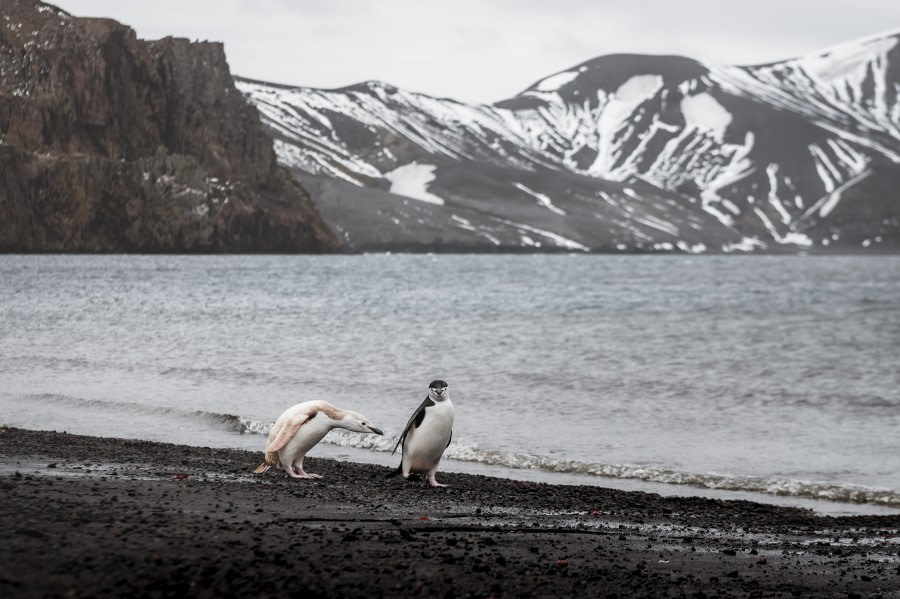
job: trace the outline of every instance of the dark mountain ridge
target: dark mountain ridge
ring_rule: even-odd
[[[408,248],[519,251],[850,251],[897,251],[900,247],[900,181],[900,34],[889,33],[776,63],[743,67],[709,65],[686,57],[619,54],[592,59],[537,81],[515,97],[489,105],[471,105],[407,91],[374,80],[330,91],[276,86],[238,79],[238,87],[259,109],[275,140],[279,160],[315,189],[314,200],[348,249],[391,249],[384,241],[396,235],[399,249]],[[349,215],[347,196],[353,196],[354,215]]]

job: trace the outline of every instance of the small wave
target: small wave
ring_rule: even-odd
[[[41,394],[24,396],[26,398],[47,403],[63,404],[68,406],[75,407],[79,410],[96,410],[106,412],[113,412],[166,417],[181,421],[196,420],[223,431],[244,434],[255,434],[268,435],[273,423],[254,419],[238,415],[197,410],[185,410],[177,408],[144,404],[95,399],[85,399],[71,396],[56,394]]]
[[[846,503],[869,503],[892,507],[900,507],[900,493],[884,489],[875,489],[852,485],[823,482],[811,482],[782,479],[685,472],[662,468],[633,465],[609,464],[556,459],[543,456],[489,450],[463,443],[452,443],[444,454],[449,459],[515,469],[531,469],[554,473],[583,475],[610,478],[633,479],[651,482],[681,485],[728,491],[742,491],[775,495],[827,500]],[[341,430],[335,430],[326,437],[324,442],[336,445],[390,452],[394,450],[398,437],[362,435]]]
[[[333,429],[323,441],[336,446],[359,448],[383,452],[389,452],[393,451],[398,441],[397,437],[375,435],[371,434],[361,434],[339,429]]]
[[[630,479],[719,490],[752,492],[773,495],[817,499],[848,503],[868,503],[900,508],[900,493],[886,489],[877,489],[847,484],[791,480],[787,479],[686,472],[670,469],[635,465],[586,462],[480,448],[475,445],[457,441],[448,447],[444,457],[459,461],[516,469],[623,479]],[[238,415],[197,410],[192,411],[160,406],[101,400],[89,400],[60,395],[28,396],[46,402],[76,403],[79,407],[171,417],[182,420],[194,419],[225,432],[244,434],[268,435],[274,423]],[[361,434],[336,428],[322,441],[328,444],[384,452],[393,451],[399,437]]]
[[[241,434],[251,434],[268,435],[274,423],[249,418],[232,414],[226,414],[203,411],[198,411],[189,412],[185,411],[176,411],[180,413],[204,420],[215,425],[220,425],[225,431]]]
[[[726,475],[711,473],[692,473],[662,468],[631,465],[595,463],[556,459],[526,454],[507,453],[464,446],[451,446],[445,454],[448,458],[516,469],[536,469],[550,472],[614,478],[633,479],[651,482],[691,486],[719,490],[751,492],[782,496],[799,497],[853,503],[870,503],[893,507],[900,507],[900,493],[885,489],[874,489],[855,485],[770,478]]]
[[[235,415],[228,415],[229,418],[238,419],[237,432],[244,434],[251,434],[268,435],[274,423],[256,420]]]

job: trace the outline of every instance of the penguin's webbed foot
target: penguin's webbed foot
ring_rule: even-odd
[[[427,477],[427,479],[428,484],[432,487],[446,487],[449,485],[438,483],[436,480],[434,475],[431,475]]]
[[[290,477],[300,479],[321,479],[323,475],[314,474],[305,472],[302,468],[297,469],[291,468],[286,471]]]

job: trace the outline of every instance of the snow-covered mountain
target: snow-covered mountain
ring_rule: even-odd
[[[611,55],[597,58],[540,80],[515,97],[492,105],[471,105],[410,92],[376,81],[334,90],[294,88],[240,79],[236,85],[258,108],[275,139],[279,161],[293,168],[310,190],[326,221],[338,232],[348,250],[393,249],[623,251],[726,251],[840,248],[900,250],[900,38],[899,31],[772,64],[746,67],[710,65],[678,56]]]

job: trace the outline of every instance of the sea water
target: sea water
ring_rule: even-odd
[[[900,512],[900,256],[392,255],[336,256],[104,256],[0,255],[0,425],[261,451],[270,425],[287,406],[316,398],[363,413],[386,432],[383,437],[334,430],[310,455],[394,465],[400,457],[389,455],[408,417],[425,397],[430,380],[446,379],[456,410],[454,435],[441,468],[550,482],[606,485],[672,494],[748,498],[810,507],[824,513]]]

